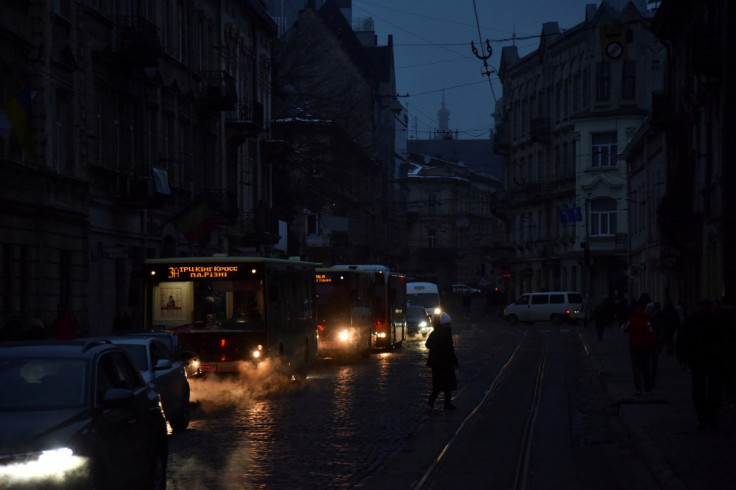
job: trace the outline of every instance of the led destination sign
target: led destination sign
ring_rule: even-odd
[[[231,272],[238,273],[238,266],[229,266],[213,265],[211,266],[187,266],[169,267],[167,278],[172,279],[189,277],[187,278],[227,278]]]
[[[200,279],[242,279],[257,272],[251,264],[247,265],[229,264],[205,264],[168,265],[154,266],[150,271],[150,277],[159,280],[179,280],[184,281]]]
[[[316,282],[319,283],[328,283],[332,282],[332,278],[329,276],[325,274],[317,274],[316,277]]]

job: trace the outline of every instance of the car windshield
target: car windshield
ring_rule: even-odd
[[[426,320],[427,316],[424,308],[420,307],[410,306],[407,310],[407,316],[412,319],[417,320]]]
[[[427,308],[438,306],[438,293],[412,293],[407,295],[408,302],[414,305],[418,305]]]
[[[140,371],[150,371],[147,354],[146,346],[141,344],[128,344],[120,343],[119,346],[128,352],[129,355],[136,366]]]
[[[21,411],[54,410],[81,407],[84,403],[86,383],[86,362],[80,359],[30,358],[19,359],[15,358],[0,359],[0,391],[3,395],[0,399],[0,411]]]

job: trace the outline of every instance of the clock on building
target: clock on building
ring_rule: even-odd
[[[624,51],[623,47],[621,43],[617,41],[612,41],[607,44],[605,50],[606,48],[606,54],[612,59],[617,59],[621,57]]]

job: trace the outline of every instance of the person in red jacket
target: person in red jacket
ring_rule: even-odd
[[[53,329],[54,337],[58,340],[68,340],[76,338],[79,333],[79,328],[76,320],[74,316],[67,308],[65,304],[62,303],[58,305],[58,314],[53,324]]]
[[[651,302],[649,295],[643,293],[637,302],[633,312],[622,328],[629,334],[629,352],[636,395],[642,395],[642,384],[645,392],[651,392],[653,387],[652,366],[653,355],[657,348],[656,335],[652,326],[645,312],[646,305]]]

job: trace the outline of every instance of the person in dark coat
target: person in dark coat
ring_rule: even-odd
[[[452,391],[457,389],[457,382],[455,370],[459,365],[455,352],[451,328],[451,317],[443,311],[428,338],[425,345],[429,350],[427,364],[432,370],[432,391],[428,399],[428,405],[433,408],[435,400],[440,392],[444,392],[444,409],[451,409],[457,408],[451,403]]]
[[[606,328],[609,328],[614,322],[616,315],[615,307],[611,300],[606,296],[601,303],[595,307],[592,317],[596,328],[597,338],[601,342],[603,339],[603,334]]]
[[[663,332],[663,347],[670,356],[674,354],[674,342],[675,336],[680,327],[680,318],[678,313],[672,300],[667,300],[660,314]]]
[[[675,346],[677,359],[684,370],[689,368],[692,378],[692,399],[700,429],[717,427],[716,414],[720,404],[723,390],[724,346],[725,333],[722,322],[718,321],[716,315],[712,310],[712,301],[704,299],[697,302],[695,312],[687,316],[681,327],[681,331],[677,337]]]

